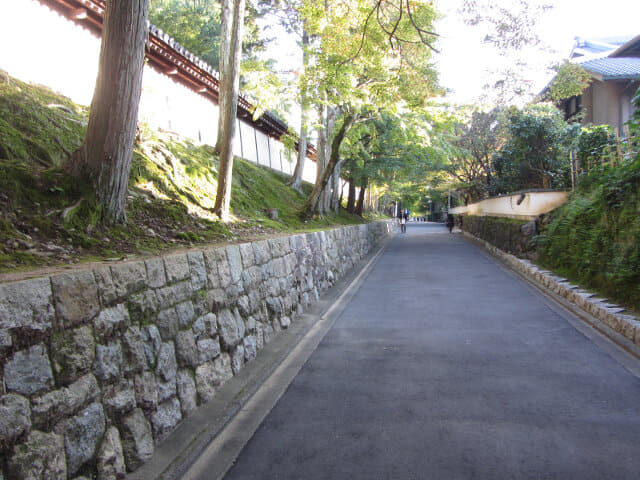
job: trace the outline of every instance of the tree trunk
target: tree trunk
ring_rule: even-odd
[[[355,179],[351,176],[348,180],[349,185],[348,189],[347,210],[348,212],[353,214],[355,209],[356,193]]]
[[[318,104],[318,127],[317,132],[318,140],[316,160],[316,179],[315,184],[316,186],[321,183],[327,162],[327,150],[326,146],[327,142],[326,129],[326,106],[322,104]],[[322,208],[325,202],[320,201],[318,206],[314,205],[315,213],[322,215],[324,212]],[[324,190],[324,185],[319,194],[319,198],[321,198]]]
[[[102,209],[101,221],[107,224],[126,223],[126,197],[129,181],[141,90],[146,40],[148,36],[147,24],[149,0],[107,0],[102,36],[98,75],[90,109],[89,120],[83,144],[70,158],[65,167],[68,173],[76,178],[91,181],[95,189],[97,200]]]
[[[339,160],[339,156],[340,146],[348,131],[351,127],[356,119],[355,115],[349,113],[344,116],[343,122],[340,128],[333,138],[331,154],[328,164],[324,170],[319,182],[317,182],[302,208],[301,213],[301,218],[310,218],[313,214],[317,212],[318,206],[322,191],[325,187],[335,167]]]
[[[366,178],[360,189],[357,202],[354,213],[360,216],[363,216],[365,198],[365,194],[367,187],[367,183]]]
[[[306,158],[307,142],[308,130],[307,132],[308,115],[307,111],[309,105],[306,86],[304,84],[305,79],[301,78],[300,90],[301,104],[301,126],[297,160],[293,175],[289,183],[297,191],[302,192],[302,181],[304,170],[304,166]],[[303,76],[307,67],[309,59],[309,55],[307,50],[309,42],[309,38],[306,30],[303,30],[302,37],[303,59]]]
[[[232,181],[233,159],[233,147],[235,132],[239,86],[239,77],[245,5],[245,0],[233,0],[233,22],[231,28],[231,39],[230,43],[232,50],[229,56],[229,63],[228,68],[229,74],[225,83],[225,90],[220,92],[220,95],[225,97],[225,106],[224,117],[226,123],[220,156],[220,163],[218,175],[218,185],[214,212],[224,222],[228,221],[229,217]]]
[[[218,125],[216,143],[214,149],[214,154],[219,156],[222,152],[222,146],[228,126],[225,114],[227,97],[221,93],[226,90],[226,84],[229,74],[229,61],[231,54],[231,30],[233,19],[232,15],[233,11],[233,0],[222,0],[221,5],[220,32],[219,61],[219,86],[218,107],[219,111],[218,116]]]
[[[343,161],[339,161],[334,170],[332,177],[332,181],[333,191],[332,190],[330,209],[335,213],[339,213],[340,201],[340,173],[342,162]]]
[[[325,125],[325,136],[326,140],[325,145],[325,160],[331,157],[332,146],[329,141],[332,137],[335,124],[335,109],[331,107],[327,107],[327,115]],[[333,174],[331,174],[322,192],[322,207],[321,209],[322,213],[330,212],[331,207],[331,193],[334,185],[333,180]]]

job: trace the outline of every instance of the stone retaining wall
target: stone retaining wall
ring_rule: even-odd
[[[156,445],[199,405],[213,398],[217,388],[240,370],[280,329],[286,329],[298,315],[349,270],[394,227],[390,221],[190,252],[0,285],[0,365],[3,382],[0,399],[0,478],[122,478],[150,458]]]
[[[535,260],[537,257],[537,250],[534,242],[534,238],[537,234],[537,224],[535,220],[529,221],[512,219],[499,217],[466,215],[463,218],[462,229],[470,233],[474,236],[486,241],[502,250],[521,257],[529,258]]]

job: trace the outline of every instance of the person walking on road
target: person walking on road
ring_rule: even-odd
[[[452,214],[447,214],[446,223],[446,225],[450,233],[452,233],[452,231],[454,224],[454,218]]]

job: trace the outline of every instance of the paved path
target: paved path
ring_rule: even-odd
[[[431,224],[408,224],[408,234],[398,235],[380,258],[364,284],[241,453],[225,479],[396,479],[640,479],[640,380],[581,332],[534,291],[458,235],[449,235],[443,226]]]

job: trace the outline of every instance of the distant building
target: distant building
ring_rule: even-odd
[[[609,125],[618,130],[621,136],[625,136],[625,124],[631,117],[634,111],[632,100],[640,85],[640,35],[633,37],[624,37],[600,39],[589,39],[577,38],[569,58],[571,62],[582,65],[592,76],[592,82],[582,95],[565,100],[558,106],[564,111],[566,120],[581,118],[577,115],[582,113],[581,120],[582,124]]]

